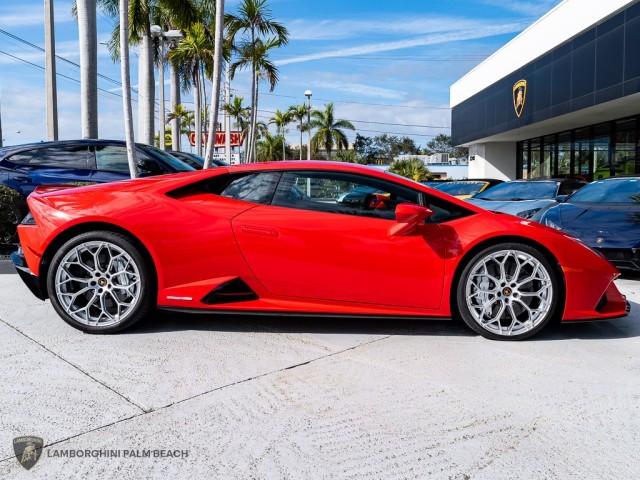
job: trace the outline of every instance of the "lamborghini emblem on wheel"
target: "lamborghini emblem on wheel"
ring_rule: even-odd
[[[513,89],[513,103],[515,111],[517,116],[520,117],[523,111],[525,105],[527,85],[527,80],[520,80],[514,84]]]

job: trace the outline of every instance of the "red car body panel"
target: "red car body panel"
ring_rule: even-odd
[[[140,242],[153,261],[158,283],[158,302],[159,307],[227,311],[314,313],[318,314],[450,317],[452,313],[450,300],[456,274],[476,246],[497,239],[533,242],[554,257],[561,268],[565,289],[564,321],[603,319],[625,316],[625,300],[612,282],[620,273],[604,258],[576,240],[553,229],[509,215],[492,213],[420,184],[365,167],[327,162],[279,162],[270,164],[229,167],[91,186],[30,196],[27,203],[37,224],[21,224],[18,229],[26,263],[33,274],[39,277],[47,250],[61,234],[92,224],[94,230],[106,225],[125,231]],[[349,172],[390,180],[459,206],[473,214],[443,223],[424,223],[408,235],[389,235],[395,221],[256,204],[205,193],[166,194],[200,181],[231,172],[280,169],[327,170]],[[258,299],[210,305],[201,301],[210,291],[235,278],[241,278],[255,293]],[[606,292],[607,302],[603,308],[595,309]]]

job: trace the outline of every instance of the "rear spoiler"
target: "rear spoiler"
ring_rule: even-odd
[[[97,182],[80,182],[77,184],[60,184],[38,185],[34,190],[34,194],[44,194],[61,190],[73,188],[78,188],[84,186],[93,185]]]

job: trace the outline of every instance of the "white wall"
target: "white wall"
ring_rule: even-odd
[[[451,86],[450,95],[450,108],[457,105],[523,66],[620,10],[637,0],[565,0],[472,70]]]
[[[474,160],[469,162],[469,178],[492,178],[506,180],[512,180],[516,178],[516,142],[497,142],[493,143],[472,144],[469,148],[469,156],[475,156]]]

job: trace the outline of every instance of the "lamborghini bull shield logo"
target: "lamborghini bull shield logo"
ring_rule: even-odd
[[[30,470],[38,461],[41,455],[43,444],[43,439],[38,437],[30,436],[21,436],[13,439],[14,452],[18,461],[25,469]]]
[[[525,103],[526,98],[527,82],[526,80],[520,80],[514,84],[513,89],[513,103],[515,111],[517,116],[520,117],[523,111]]]

